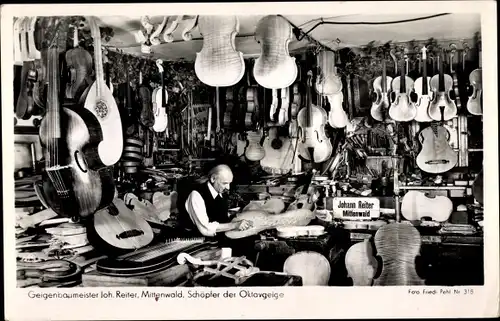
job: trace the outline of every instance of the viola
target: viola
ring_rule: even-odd
[[[233,16],[200,16],[198,19],[198,28],[203,37],[203,46],[201,51],[196,54],[195,67],[195,72],[200,81],[212,87],[226,87],[233,86],[241,80],[245,71],[245,65],[242,52],[235,50],[235,38],[239,30],[239,22],[237,17]]]
[[[320,163],[329,159],[332,153],[332,145],[329,138],[326,135],[324,127],[327,120],[327,115],[324,109],[321,108],[312,104],[311,92],[312,82],[312,71],[308,71],[308,76],[307,99],[307,104],[306,108],[302,108],[298,113],[297,118],[299,128],[298,133],[299,141],[298,150],[299,156],[306,160],[315,163]]]
[[[340,93],[343,87],[342,82],[340,78],[336,73],[335,60],[335,53],[331,51],[321,51],[317,57],[317,61],[319,72],[316,81],[316,90],[318,94],[326,96],[332,95]]]
[[[483,115],[482,100],[482,79],[481,54],[481,50],[479,50],[479,67],[471,72],[469,76],[469,82],[472,89],[472,94],[469,96],[467,104],[467,109],[471,114],[476,115]]]
[[[427,76],[427,48],[424,46],[421,51],[422,51],[422,76],[418,78],[415,82],[415,91],[417,95],[417,101],[415,105],[417,112],[415,118],[416,122],[428,122],[432,121],[428,113],[428,110],[433,97],[432,96],[432,92],[429,92],[431,78]]]
[[[443,62],[443,56],[437,56],[438,62],[439,74],[432,77],[430,83],[434,98],[429,107],[429,115],[433,120],[440,121],[446,121],[451,119],[456,116],[457,112],[457,107],[455,103],[450,97],[450,92],[453,87],[453,78],[449,75],[444,73]]]
[[[293,39],[293,34],[292,27],[289,22],[279,15],[268,15],[259,20],[256,28],[255,37],[261,48],[261,54],[254,64],[253,75],[260,86],[270,89],[278,89],[288,87],[295,81],[298,72],[294,57],[290,56],[288,49],[289,42]]]
[[[109,88],[106,84],[104,78],[102,53],[101,48],[101,33],[96,21],[95,17],[88,17],[91,33],[94,43],[94,54],[96,78],[86,95],[84,106],[86,110],[90,111],[96,118],[99,122],[102,134],[102,140],[98,147],[98,153],[102,163],[108,166],[114,165],[120,159],[123,149],[123,137],[115,133],[122,133],[122,123],[117,104]]]
[[[373,103],[370,110],[371,115],[375,120],[380,121],[384,121],[386,113],[390,106],[389,94],[391,83],[393,79],[389,76],[387,76],[386,65],[385,58],[382,61],[382,75],[376,78],[373,83],[374,91],[376,94],[376,99]]]
[[[162,132],[166,130],[168,125],[168,116],[166,112],[167,105],[168,93],[165,87],[164,80],[164,74],[163,63],[161,59],[155,61],[161,75],[161,86],[153,90],[152,98],[154,114],[154,124],[152,128],[156,132]]]
[[[98,210],[110,204],[113,199],[114,181],[111,174],[100,160],[98,153],[98,147],[102,139],[101,127],[98,121],[87,109],[63,107],[59,101],[60,82],[59,55],[65,50],[69,23],[64,18],[57,32],[57,40],[48,50],[48,80],[47,111],[40,128],[40,139],[44,152],[46,171],[43,177],[43,185],[39,191],[50,208],[60,215],[66,217],[87,217],[94,214]]]
[[[92,57],[89,52],[79,46],[78,29],[75,25],[73,32],[74,32],[73,39],[73,49],[68,50],[65,55],[66,63],[70,73],[70,80],[67,84],[66,89],[66,98],[78,100],[87,86],[91,85],[90,75],[91,77],[93,64],[92,61]]]
[[[414,119],[416,115],[416,108],[413,102],[411,101],[410,94],[413,90],[414,86],[414,82],[411,78],[406,75],[406,68],[408,62],[408,58],[406,55],[405,58],[401,63],[400,76],[396,77],[392,82],[392,89],[393,91],[391,105],[389,109],[389,116],[394,120],[400,122],[406,122],[410,121]]]

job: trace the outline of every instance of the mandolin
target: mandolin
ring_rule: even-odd
[[[421,51],[422,51],[422,76],[417,79],[414,86],[418,97],[415,105],[417,112],[415,118],[416,122],[428,122],[432,121],[428,113],[430,103],[433,99],[432,92],[429,92],[430,84],[430,79],[432,78],[427,76],[427,48],[424,46]]]
[[[433,100],[430,104],[429,109],[429,115],[433,120],[440,121],[446,121],[455,117],[457,113],[457,109],[456,105],[450,97],[449,94],[453,86],[453,79],[449,74],[444,74],[443,58],[440,54],[437,57],[438,62],[439,74],[432,77],[430,83],[431,89],[433,92]]]
[[[406,75],[406,66],[408,62],[408,57],[405,55],[404,59],[400,65],[400,76],[396,77],[392,82],[392,98],[391,105],[389,109],[389,116],[394,120],[400,122],[406,122],[410,121],[414,119],[416,115],[416,108],[413,102],[411,101],[410,94],[413,90],[414,86],[414,82],[411,78]]]
[[[312,84],[312,71],[308,71],[307,101],[307,106],[299,111],[297,116],[299,141],[298,150],[299,155],[304,159],[313,163],[320,163],[329,159],[332,153],[332,145],[329,138],[326,136],[324,127],[327,120],[327,115],[325,110],[312,104],[311,90]]]
[[[227,87],[232,86],[239,82],[244,75],[245,69],[245,64],[243,58],[243,54],[235,49],[235,38],[239,30],[239,22],[236,16],[198,16],[198,28],[203,37],[203,46],[201,51],[196,54],[195,65],[195,72],[200,81],[212,87]]]
[[[295,80],[298,72],[295,58],[290,56],[288,49],[289,42],[293,39],[293,34],[292,27],[289,22],[279,15],[268,15],[259,20],[256,27],[255,36],[256,40],[260,45],[261,53],[255,62],[253,70],[253,74],[255,79],[260,86],[269,89],[278,89],[291,86]]]
[[[79,100],[79,98],[83,93],[87,86],[88,86],[92,83],[90,77],[93,71],[92,57],[89,52],[79,46],[78,27],[74,25],[73,30],[74,33],[73,38],[73,49],[68,50],[65,55],[67,67],[70,73],[70,80],[66,86],[66,98],[71,99]]]
[[[439,195],[432,197],[425,193],[418,191],[408,191],[404,196],[401,205],[401,213],[407,220],[414,221],[418,221],[426,217],[430,218],[434,221],[441,222],[446,222],[449,218],[453,210],[453,203],[448,197]]]
[[[95,213],[92,222],[87,229],[88,236],[94,247],[104,252],[110,253],[137,250],[150,244],[153,239],[153,232],[151,227],[145,219],[135,213],[126,206],[123,200],[115,198],[111,204],[105,208]]]
[[[113,200],[114,181],[98,156],[98,146],[102,141],[102,133],[100,125],[96,118],[85,108],[71,108],[63,107],[59,101],[60,86],[59,55],[65,50],[68,24],[63,18],[57,31],[57,42],[48,49],[48,80],[47,111],[40,128],[40,141],[44,149],[46,171],[44,175],[42,188],[38,190],[49,207],[61,216],[70,217],[86,217],[92,215],[99,209],[108,205]]]
[[[168,121],[168,116],[166,112],[168,96],[168,93],[165,87],[164,80],[164,74],[163,63],[161,59],[155,61],[161,75],[161,87],[153,89],[153,96],[152,103],[153,101],[154,121],[153,130],[156,132],[162,132],[167,129]]]
[[[424,281],[419,276],[416,271],[416,262],[417,258],[420,254],[420,250],[422,243],[421,237],[419,231],[411,225],[404,223],[393,223],[382,226],[378,229],[375,235],[374,239],[377,255],[382,260],[382,269],[379,276],[374,279],[374,286],[397,286],[424,285]]]
[[[439,126],[436,122],[432,122],[430,126],[422,130],[419,135],[419,138],[422,148],[416,159],[417,164],[419,168],[426,172],[436,174],[446,172],[453,168],[456,164],[458,160],[457,153],[449,146],[448,139],[449,133],[447,129],[442,126]]]
[[[479,67],[471,72],[469,76],[469,83],[472,88],[472,92],[471,96],[469,96],[467,104],[467,110],[473,115],[483,115],[482,98],[482,66],[481,49],[479,49]]]
[[[376,78],[373,83],[374,90],[376,94],[376,99],[373,103],[370,110],[371,115],[375,120],[380,121],[385,121],[387,111],[390,107],[389,93],[391,85],[392,77],[387,76],[386,65],[385,59],[382,59],[382,75]]]
[[[92,37],[94,41],[94,54],[96,78],[89,90],[85,100],[84,107],[94,115],[100,124],[102,136],[102,140],[99,144],[98,149],[98,156],[103,164],[109,166],[113,165],[118,162],[121,156],[123,148],[123,136],[116,133],[122,133],[122,124],[120,114],[115,100],[110,90],[106,85],[104,78],[101,45],[101,33],[95,17],[88,17]]]

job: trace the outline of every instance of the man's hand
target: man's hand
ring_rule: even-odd
[[[246,220],[240,220],[239,223],[238,230],[242,231],[250,228],[254,225],[253,224],[251,221]]]

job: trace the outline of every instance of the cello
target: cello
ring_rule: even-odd
[[[299,111],[297,117],[298,127],[298,154],[304,159],[313,163],[320,163],[329,159],[332,153],[332,145],[329,138],[326,135],[324,127],[327,121],[327,115],[324,109],[321,108],[312,104],[311,90],[312,84],[312,71],[308,71],[307,100],[307,106]]]
[[[212,87],[227,87],[232,86],[239,82],[244,75],[245,69],[245,65],[242,52],[236,51],[235,46],[235,38],[239,30],[239,22],[237,17],[233,16],[199,16],[198,23],[199,30],[203,37],[203,46],[201,51],[196,54],[195,65],[195,72],[200,81]]]
[[[51,209],[59,215],[67,217],[87,217],[94,214],[98,210],[110,204],[113,200],[114,182],[111,174],[100,160],[98,153],[98,146],[102,139],[101,127],[97,119],[87,110],[83,108],[73,108],[63,107],[59,100],[60,83],[59,56],[65,49],[67,39],[68,23],[64,18],[59,24],[56,37],[57,41],[48,49],[48,63],[47,67],[48,77],[47,112],[41,123],[40,132],[40,141],[43,147],[46,167],[40,192],[43,198]]]
[[[279,89],[288,87],[294,83],[298,73],[297,66],[295,62],[295,58],[290,56],[288,49],[289,42],[293,39],[292,25],[282,17],[277,15],[268,15],[259,20],[256,28],[255,37],[261,48],[261,54],[254,64],[253,73],[255,79],[260,86],[269,89]]]

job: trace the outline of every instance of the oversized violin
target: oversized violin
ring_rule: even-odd
[[[63,19],[57,31],[57,41],[48,50],[48,84],[47,111],[40,128],[40,140],[43,147],[46,167],[42,188],[40,192],[50,208],[60,215],[67,217],[86,217],[94,214],[97,210],[106,206],[113,200],[114,180],[101,161],[98,155],[98,146],[102,140],[102,133],[100,124],[90,111],[83,108],[69,108],[61,106],[59,99],[60,82],[59,63],[59,55],[64,51],[66,44],[68,23]],[[121,136],[121,132],[117,136]]]
[[[161,76],[161,87],[153,89],[153,99],[154,121],[153,130],[156,132],[162,132],[166,130],[168,123],[168,116],[166,112],[166,107],[168,96],[167,90],[165,89],[164,78],[164,70],[162,64],[163,63],[161,59],[159,59],[155,62],[158,68]]]
[[[327,115],[324,109],[321,108],[312,104],[311,92],[312,82],[312,71],[308,71],[307,106],[299,111],[297,116],[298,126],[298,137],[299,139],[298,152],[301,157],[307,161],[315,163],[323,162],[329,159],[332,153],[332,145],[328,137],[326,136],[324,127],[327,120]]]
[[[429,109],[429,115],[433,120],[440,121],[446,121],[451,119],[456,116],[457,112],[457,108],[455,102],[450,98],[449,94],[452,89],[453,85],[453,78],[449,75],[444,73],[443,60],[443,56],[438,56],[439,74],[432,77],[430,82],[431,88],[433,92],[433,100],[430,104]]]
[[[245,71],[245,65],[242,53],[235,50],[235,38],[239,30],[239,22],[236,16],[200,16],[198,19],[198,28],[203,37],[203,46],[201,51],[196,54],[195,67],[195,72],[200,81],[212,87],[227,87],[237,84],[242,78]]]
[[[108,166],[114,165],[120,159],[123,148],[123,136],[116,133],[122,133],[122,124],[120,115],[117,104],[110,90],[106,85],[104,78],[101,45],[101,35],[99,27],[94,17],[88,17],[91,33],[94,40],[94,52],[96,79],[90,88],[85,100],[84,107],[96,117],[100,124],[102,135],[102,140],[99,144],[98,149],[98,154],[102,163]]]
[[[406,75],[406,68],[408,61],[406,54],[404,59],[400,65],[400,76],[396,77],[392,82],[392,89],[393,91],[391,105],[389,109],[389,116],[394,120],[400,122],[406,122],[410,121],[414,119],[416,114],[416,108],[413,102],[411,101],[410,94],[413,90],[414,86],[414,82],[411,78]]]
[[[278,89],[288,87],[295,81],[298,72],[294,57],[290,56],[288,49],[289,42],[293,39],[293,34],[292,27],[289,22],[279,15],[268,15],[259,20],[256,28],[255,37],[261,48],[261,54],[254,64],[253,73],[254,77],[258,84],[265,88],[272,89]]]
[[[73,39],[73,49],[68,50],[65,55],[67,66],[69,70],[71,80],[67,83],[66,90],[66,98],[78,100],[87,86],[91,84],[90,76],[92,73],[92,57],[89,52],[79,46],[78,27],[74,25],[73,32],[74,32]]]
[[[340,77],[336,74],[335,59],[335,53],[332,51],[321,51],[317,57],[318,70],[318,74],[315,85],[317,93],[321,95],[327,96],[336,94],[341,92],[343,86]]]
[[[482,100],[482,78],[481,51],[479,48],[479,67],[471,72],[469,76],[469,82],[472,89],[472,95],[468,99],[467,105],[467,109],[471,114],[476,115],[483,115]]]
[[[448,142],[449,132],[445,127],[439,126],[436,122],[432,122],[430,126],[422,130],[419,135],[419,139],[422,146],[421,152],[417,155],[416,162],[419,168],[424,171],[429,173],[436,174],[446,172],[453,168],[457,163],[458,159],[458,155],[450,146]]]
[[[391,83],[393,79],[389,76],[387,76],[386,63],[385,59],[382,59],[382,75],[376,78],[373,83],[374,90],[376,94],[376,98],[371,107],[370,111],[371,115],[375,120],[380,121],[384,121],[386,117],[385,116],[390,106],[389,94]]]
[[[430,84],[431,77],[427,77],[427,48],[424,46],[421,51],[422,51],[422,76],[418,78],[415,82],[415,91],[418,97],[417,101],[415,104],[417,111],[415,118],[416,122],[428,122],[432,121],[428,113],[428,110],[433,97],[432,96],[432,92],[429,92]]]

